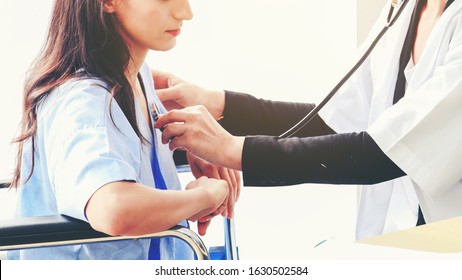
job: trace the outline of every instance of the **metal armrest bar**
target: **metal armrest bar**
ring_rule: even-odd
[[[110,236],[92,229],[90,225],[83,221],[61,215],[49,216],[29,217],[0,221],[0,251],[9,250],[58,246],[114,241],[136,239],[153,238],[172,237],[179,238],[187,243],[194,251],[198,260],[209,260],[209,255],[205,245],[198,235],[193,231],[185,227],[179,226],[175,226],[167,230],[161,232],[139,236]]]
[[[0,220],[0,251],[69,245],[114,241],[138,239],[172,237],[179,238],[188,244],[194,251],[198,260],[210,260],[208,251],[205,245],[199,236],[193,231],[185,227],[177,225],[167,230],[161,232],[139,236],[110,236],[94,230],[89,224],[83,221],[62,215],[44,216],[28,217],[6,220]],[[176,166],[179,173],[190,172],[189,165]],[[10,180],[0,180],[0,189],[4,189],[8,188],[10,184]]]

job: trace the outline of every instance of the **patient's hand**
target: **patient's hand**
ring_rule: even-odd
[[[185,189],[189,190],[197,188],[202,188],[206,189],[209,194],[210,207],[207,208],[199,212],[188,218],[188,220],[195,222],[196,220],[198,223],[198,231],[200,235],[205,235],[207,229],[209,225],[212,218],[223,213],[227,207],[227,203],[225,198],[228,194],[228,190],[227,183],[223,180],[212,179],[212,178],[201,177],[196,180],[191,182],[187,185]]]
[[[214,165],[188,152],[186,154],[191,170],[195,178],[199,178],[203,176],[210,178],[220,179],[225,180],[228,184],[229,189],[229,193],[227,198],[225,202],[226,208],[222,215],[229,218],[232,218],[234,214],[234,206],[238,199],[240,194],[241,182],[241,176],[239,171]]]

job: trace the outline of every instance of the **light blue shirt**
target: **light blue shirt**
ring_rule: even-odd
[[[35,140],[34,170],[29,180],[19,188],[17,217],[63,214],[86,221],[85,206],[95,191],[107,183],[124,180],[134,181],[155,188],[150,159],[151,142],[155,145],[161,170],[168,188],[177,190],[181,189],[172,154],[167,145],[161,144],[160,135],[156,130],[154,140],[139,105],[135,103],[138,125],[141,132],[150,143],[143,143],[135,133],[116,101],[111,96],[104,83],[95,79],[86,78],[72,80],[55,89],[40,105],[37,112],[38,125]],[[9,258],[14,259],[147,259],[150,239],[111,242],[13,251],[9,252]],[[160,244],[162,259],[190,259],[194,256],[188,245],[179,239],[171,238],[162,238]],[[140,72],[145,89],[148,105],[155,101],[161,112],[165,110],[155,93],[154,83],[148,66],[144,64]],[[21,171],[22,181],[30,175],[32,164],[32,141],[28,141],[24,146]]]

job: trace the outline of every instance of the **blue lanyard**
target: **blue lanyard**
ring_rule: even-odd
[[[152,102],[150,110],[151,114],[150,114],[152,126],[152,143],[153,141],[151,152],[151,166],[154,178],[155,183],[155,187],[158,189],[166,190],[167,188],[166,184],[161,172],[157,154],[156,151],[156,138],[154,126],[154,122],[157,121],[159,115],[159,111],[157,106],[155,102]]]
[[[155,140],[155,134],[153,134],[153,143],[151,151],[151,166],[155,184],[156,189],[167,190],[167,186],[161,172],[157,154],[156,149]]]
[[[167,190],[167,186],[161,172],[157,154],[156,149],[156,136],[154,132],[154,128],[153,128],[152,137],[151,160],[151,167],[156,189]],[[160,260],[160,239],[158,238],[151,239],[148,255],[148,260]],[[152,121],[156,121],[157,119],[157,112],[153,112]],[[154,103],[152,103],[153,109],[157,110]],[[154,123],[152,122],[152,127]]]

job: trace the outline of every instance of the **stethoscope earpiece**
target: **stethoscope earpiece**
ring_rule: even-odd
[[[404,1],[405,0],[392,0],[392,5],[395,9],[396,8],[401,5]]]

